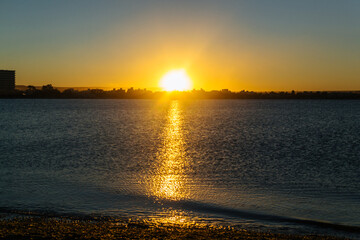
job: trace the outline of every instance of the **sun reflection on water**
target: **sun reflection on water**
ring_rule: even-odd
[[[163,142],[162,146],[158,152],[157,160],[158,164],[157,168],[154,174],[151,178],[151,185],[150,189],[152,195],[158,198],[172,200],[177,200],[189,198],[188,188],[186,188],[186,179],[185,168],[188,163],[187,160],[184,147],[185,144],[182,133],[182,118],[178,101],[172,101],[170,107],[167,117],[167,124],[164,133]]]

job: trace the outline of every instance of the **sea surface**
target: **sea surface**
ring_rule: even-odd
[[[163,223],[228,225],[262,231],[267,230],[292,233],[311,233],[360,238],[360,100],[149,100],[104,100],[18,99],[0,99],[0,214],[25,212],[65,215],[93,215],[137,219]]]

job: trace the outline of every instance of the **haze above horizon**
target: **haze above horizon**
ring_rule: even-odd
[[[176,69],[185,69],[195,89],[228,89],[236,91],[246,89],[255,91],[324,90],[360,90],[360,1],[352,0],[287,1],[283,0],[226,1],[181,1],[139,0],[133,1],[57,0],[53,1],[3,0],[0,4],[0,44],[1,48],[0,61],[0,69],[15,69],[17,72],[16,85],[44,85],[50,83],[56,86],[73,86],[84,87],[91,86],[160,89],[159,82],[166,73]]]

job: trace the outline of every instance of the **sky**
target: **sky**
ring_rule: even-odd
[[[192,80],[194,89],[216,90],[220,89],[261,91],[348,90],[360,90],[360,0],[225,0],[219,1],[205,0],[128,0],[0,0],[0,69],[16,69],[16,84],[41,86],[47,84],[62,87],[72,87],[145,88],[158,91],[160,78],[167,72],[173,69],[185,69]]]

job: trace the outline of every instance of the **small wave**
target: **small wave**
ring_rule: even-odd
[[[315,220],[297,218],[267,214],[263,213],[257,213],[245,210],[234,209],[221,206],[188,200],[174,200],[160,199],[138,195],[108,194],[108,195],[114,202],[116,205],[116,199],[125,197],[129,199],[145,201],[154,204],[154,211],[160,207],[164,208],[168,208],[197,213],[209,214],[226,217],[236,218],[246,220],[253,220],[263,222],[289,224],[293,224],[305,226],[316,227],[351,233],[360,233],[360,227],[327,222]],[[0,213],[7,215],[11,215],[48,217],[65,217],[82,220],[127,220],[125,216],[114,215],[108,216],[100,214],[90,214],[78,212],[58,212],[50,210],[28,210],[4,207],[0,207]]]
[[[171,200],[161,200],[161,204],[168,207],[175,208],[182,210],[212,214],[218,215],[226,217],[238,218],[250,220],[264,221],[268,222],[277,223],[288,223],[297,224],[315,227],[327,228],[335,230],[343,231],[347,232],[360,233],[360,227],[327,222],[315,220],[295,218],[291,217],[280,216],[262,213],[257,213],[245,210],[242,210],[224,207],[221,206],[186,200],[175,201]]]
[[[255,213],[250,211],[228,208],[215,205],[201,203],[197,202],[189,201],[174,201],[169,203],[173,207],[177,206],[184,210],[192,211],[197,212],[210,213],[225,216],[238,218],[255,220],[262,221],[282,223],[291,223],[324,228],[328,228],[336,230],[344,231],[349,232],[360,233],[360,227],[326,222],[322,221],[296,218],[281,216],[267,214],[261,213]]]

